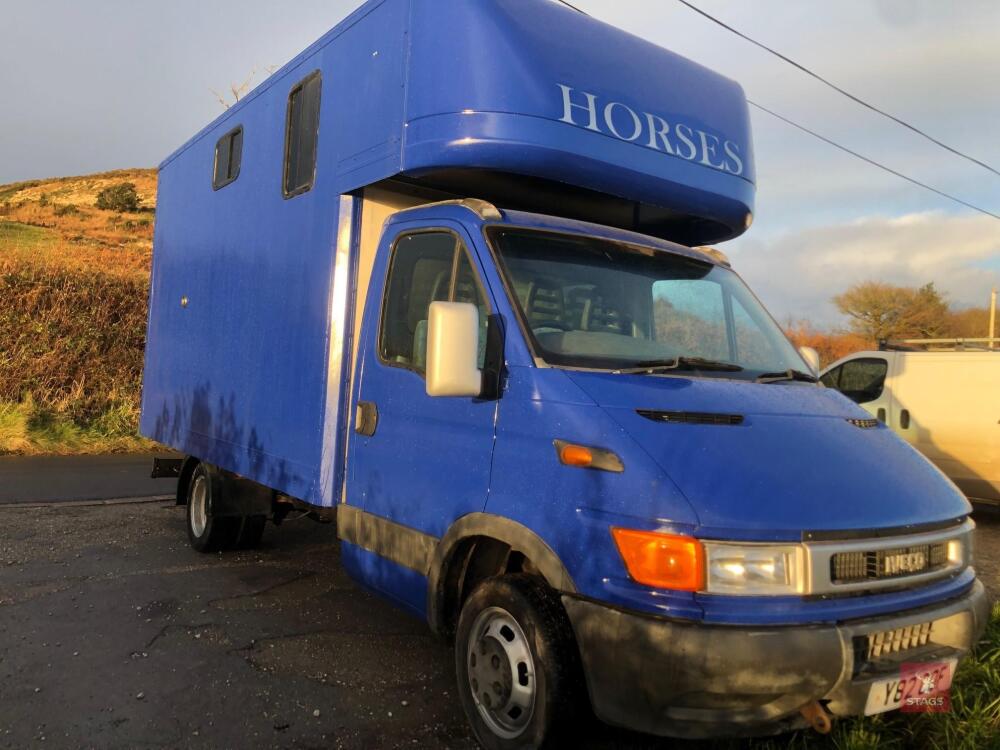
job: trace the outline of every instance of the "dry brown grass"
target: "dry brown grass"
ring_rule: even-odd
[[[0,186],[0,452],[96,452],[129,449],[142,444],[135,438],[141,382],[156,185],[155,170],[131,170],[100,175]],[[120,214],[94,208],[98,191],[125,181],[135,183],[143,202],[141,212]]]
[[[0,220],[45,230],[49,233],[43,248],[37,248],[35,242],[12,241],[0,235],[0,253],[7,257],[15,253],[36,263],[52,264],[85,272],[94,269],[104,269],[107,273],[147,275],[151,256],[157,179],[155,170],[127,170],[91,176],[0,186]],[[141,211],[134,213],[118,213],[100,210],[95,207],[98,193],[103,189],[122,182],[134,182],[141,199]]]
[[[135,184],[143,206],[155,207],[157,186],[157,169],[127,169],[74,177],[63,177],[0,185],[0,202],[23,200],[29,202],[40,202],[44,194],[51,202],[60,203],[93,206],[100,191],[123,182],[131,182]]]

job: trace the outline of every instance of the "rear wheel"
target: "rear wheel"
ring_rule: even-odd
[[[568,619],[556,595],[542,582],[530,576],[518,574],[488,579],[477,586],[463,606],[459,621],[455,646],[458,689],[463,706],[479,742],[490,750],[519,750],[523,748],[556,747],[570,738],[569,721],[581,706],[580,689],[582,682],[579,660]]]
[[[187,500],[187,529],[190,542],[193,548],[200,552],[211,552],[224,549],[231,546],[236,542],[240,531],[241,519],[237,517],[222,517],[213,515],[213,498],[218,490],[218,481],[204,464],[199,464],[194,470],[188,485]]]

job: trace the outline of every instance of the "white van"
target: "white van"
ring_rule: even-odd
[[[996,351],[972,350],[928,351],[873,351],[857,352],[835,362],[822,372],[821,379],[825,386],[839,390],[887,425],[931,460],[973,501],[1000,506],[1000,352]]]

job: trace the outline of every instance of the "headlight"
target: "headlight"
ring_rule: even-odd
[[[756,596],[769,595],[797,595],[805,592],[806,561],[805,548],[798,545],[737,544],[699,540],[689,536],[614,527],[610,530],[631,578],[639,583],[662,589],[732,595]]]
[[[704,542],[706,573],[704,590],[708,593],[718,594],[755,596],[766,595],[795,595],[805,593],[805,557],[803,548],[798,545],[744,545],[710,542]]]
[[[972,564],[972,542],[973,538],[971,534],[969,537],[968,554],[966,555],[965,548],[961,539],[956,539],[950,540],[947,544],[947,562],[952,565],[958,566],[963,564],[968,565]]]

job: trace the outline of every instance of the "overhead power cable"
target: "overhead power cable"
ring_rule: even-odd
[[[802,64],[751,37],[708,13],[687,0],[677,0],[678,2],[723,28],[752,44],[766,51],[862,106],[904,127],[936,145],[993,173],[1000,176],[998,169],[939,140],[921,129],[849,92]]]
[[[933,187],[851,149],[778,113],[755,102],[748,100],[749,104],[774,117],[850,155],[886,172],[953,202],[990,217],[1000,220],[1000,215],[966,201],[953,195]],[[834,88],[849,97],[894,120],[898,119],[873,107],[837,87],[806,68],[748,37],[711,16],[685,0],[678,1],[736,34],[778,56]],[[903,125],[919,133],[950,151],[954,150],[904,122],[898,121]],[[954,151],[959,155],[972,161],[995,173],[1000,174],[992,167],[962,153]],[[585,15],[590,15],[565,0],[557,1]]]
[[[749,104],[766,113],[826,143],[874,166],[911,183],[952,201],[990,217],[1000,220],[1000,215],[975,205],[908,176],[881,163],[848,148],[755,102],[748,100]]]

